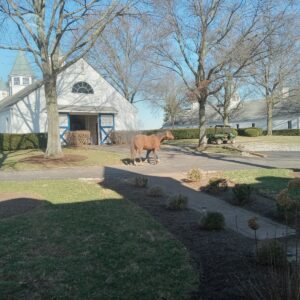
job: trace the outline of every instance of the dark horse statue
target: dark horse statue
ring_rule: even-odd
[[[142,162],[142,151],[147,149],[147,153],[146,157],[147,159],[151,151],[153,151],[155,164],[157,164],[158,159],[157,155],[157,151],[160,149],[160,145],[163,140],[173,140],[174,138],[173,133],[172,135],[171,131],[167,130],[167,131],[161,133],[155,134],[150,135],[150,136],[139,134],[133,137],[132,141],[131,142],[131,157],[135,166],[136,162],[136,158],[138,157],[140,158],[140,162]]]

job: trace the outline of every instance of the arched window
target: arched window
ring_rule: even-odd
[[[73,85],[72,89],[72,93],[79,93],[90,94],[94,94],[93,88],[87,83],[85,82],[80,81],[82,82],[78,82]]]

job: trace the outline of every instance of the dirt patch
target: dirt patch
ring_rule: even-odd
[[[14,216],[26,213],[32,210],[41,205],[41,204],[45,202],[42,200],[36,195],[20,193],[0,193],[0,219],[8,218]]]
[[[72,154],[65,154],[63,157],[59,158],[45,158],[45,156],[43,155],[36,155],[25,158],[21,160],[20,161],[20,162],[24,162],[34,164],[49,165],[47,164],[56,165],[67,165],[74,162],[78,162],[87,159],[87,157],[82,155]]]
[[[243,236],[228,229],[217,232],[210,232],[200,229],[198,223],[200,219],[200,214],[196,211],[188,209],[174,212],[165,208],[166,197],[157,198],[153,198],[146,195],[146,189],[138,189],[133,187],[129,179],[123,180],[107,180],[100,185],[114,190],[128,199],[132,201],[147,211],[170,232],[177,239],[185,246],[189,253],[194,267],[197,271],[199,275],[199,279],[201,283],[197,292],[191,296],[190,300],[203,299],[210,300],[257,299],[257,295],[251,295],[251,291],[253,287],[260,289],[267,279],[267,275],[266,268],[258,266],[255,262],[254,253],[254,241]]]

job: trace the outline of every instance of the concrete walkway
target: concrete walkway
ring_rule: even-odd
[[[150,185],[161,185],[166,191],[170,191],[174,194],[183,194],[189,197],[189,207],[202,213],[204,207],[208,211],[216,211],[222,213],[225,218],[226,226],[231,229],[249,238],[254,238],[254,232],[248,226],[248,220],[255,216],[260,227],[257,231],[257,236],[260,240],[264,239],[277,238],[293,235],[295,234],[295,230],[289,227],[273,221],[256,213],[237,206],[234,206],[218,198],[202,192],[198,191],[186,186],[183,182],[180,181],[178,174],[169,174],[168,176],[158,177],[150,177]]]

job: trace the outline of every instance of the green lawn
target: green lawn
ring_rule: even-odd
[[[236,139],[236,143],[244,144],[251,143],[259,144],[263,143],[270,144],[294,145],[300,145],[300,136],[268,136],[252,137],[248,137],[238,136]],[[169,141],[164,142],[164,143],[172,145],[179,145],[177,146],[186,145],[197,145],[198,143],[198,139],[183,139],[179,140],[175,140]]]
[[[63,167],[86,166],[102,166],[109,165],[120,164],[122,159],[125,159],[128,155],[120,153],[112,152],[107,151],[98,149],[84,149],[66,148],[63,150],[65,154],[72,154],[81,155],[86,157],[86,159],[81,161],[68,163],[67,162],[58,166],[52,163],[44,164],[34,164],[26,162],[22,162],[22,159],[27,158],[31,156],[45,154],[40,150],[33,150],[35,149],[13,151],[7,152],[0,152],[0,170],[10,171],[15,170],[29,170],[51,168]]]
[[[192,269],[185,248],[170,236],[162,226],[155,221],[143,210],[113,191],[101,187],[95,183],[88,183],[76,180],[48,181],[41,181],[31,182],[0,182],[0,191],[5,193],[12,192],[17,194],[24,192],[38,195],[47,201],[29,213],[0,220],[0,299],[103,299],[107,300],[124,299],[171,299],[185,299],[196,286],[198,278]]]
[[[232,181],[241,184],[241,183],[250,184],[254,190],[262,194],[271,198],[275,198],[278,193],[282,190],[287,187],[289,180],[292,178],[291,171],[286,169],[251,169],[247,170],[226,171],[222,174]]]
[[[274,144],[293,145],[300,145],[300,136],[268,136],[252,137],[248,137],[238,136],[236,140],[237,143],[242,143],[240,144],[246,143],[250,143],[248,142],[255,143],[259,143]]]

